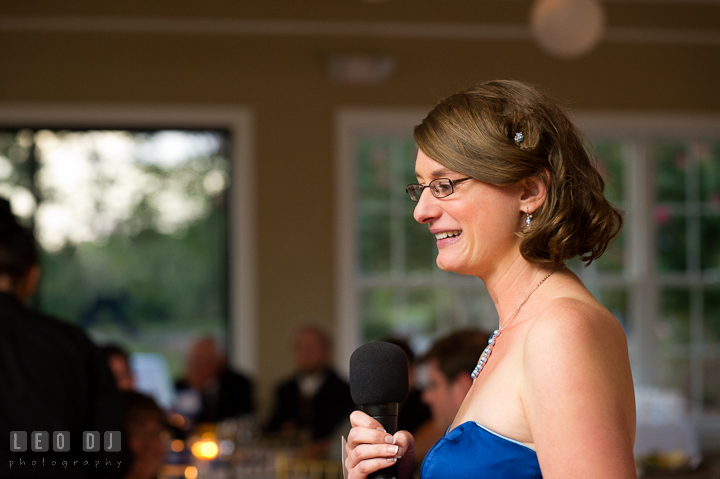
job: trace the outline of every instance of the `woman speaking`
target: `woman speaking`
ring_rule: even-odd
[[[472,374],[474,382],[448,431],[426,456],[421,471],[422,479],[541,478],[636,478],[633,451],[635,428],[635,402],[626,339],[621,325],[587,290],[577,276],[565,267],[565,261],[577,256],[588,264],[600,256],[622,226],[622,214],[603,197],[604,182],[592,163],[582,137],[559,106],[534,87],[515,81],[489,81],[452,95],[439,103],[413,132],[419,150],[414,168],[417,181],[406,190],[416,205],[413,216],[437,238],[437,265],[443,270],[480,277],[498,310],[499,324]],[[345,466],[351,479],[360,479],[397,461],[401,479],[411,478],[414,467],[414,439],[406,430],[392,435],[385,433],[376,421],[361,412],[352,413]]]

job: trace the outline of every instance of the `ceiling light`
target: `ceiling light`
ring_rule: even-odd
[[[534,4],[531,11],[531,28],[536,40],[544,50],[554,56],[566,59],[574,59],[579,58],[590,52],[601,40],[605,31],[605,12],[599,0],[537,0]]]

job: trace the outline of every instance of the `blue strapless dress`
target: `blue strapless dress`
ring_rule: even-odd
[[[425,457],[421,470],[421,479],[542,479],[536,452],[528,446],[490,430],[475,422],[466,422],[453,429],[437,442]]]

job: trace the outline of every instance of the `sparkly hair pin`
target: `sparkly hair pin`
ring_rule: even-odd
[[[524,134],[521,132],[516,132],[514,136],[514,140],[518,147],[522,148],[521,144],[523,143],[524,139]]]

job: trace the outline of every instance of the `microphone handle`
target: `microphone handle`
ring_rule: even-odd
[[[399,403],[395,402],[391,403],[364,405],[359,406],[361,410],[378,421],[389,434],[393,434],[397,432],[398,428],[398,421]],[[394,463],[388,467],[377,471],[368,475],[368,479],[398,479],[398,471],[397,464]]]

